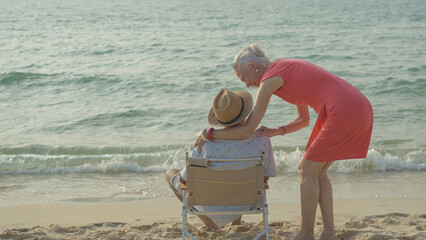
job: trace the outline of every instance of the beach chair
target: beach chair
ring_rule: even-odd
[[[269,239],[268,222],[268,206],[266,196],[266,191],[269,187],[264,181],[264,166],[263,153],[257,158],[235,159],[214,159],[191,157],[186,152],[186,165],[187,177],[186,184],[182,184],[183,196],[182,219],[182,239],[184,240],[186,235],[193,239],[197,239],[187,230],[187,218],[188,214],[195,215],[205,215],[207,216],[220,215],[263,214],[263,230],[253,239],[257,239],[264,235]],[[239,211],[196,211],[197,206],[245,206],[249,210]],[[216,162],[226,162],[224,161],[243,165],[240,169],[225,170],[208,167]]]

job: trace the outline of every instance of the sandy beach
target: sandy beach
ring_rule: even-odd
[[[4,206],[0,207],[0,239],[181,239],[181,206],[177,200],[171,199],[157,199],[142,201],[107,203],[88,203],[60,202]],[[377,198],[373,199],[359,199],[335,200],[335,212],[336,232],[339,239],[426,239],[426,206],[424,198]],[[299,219],[299,203],[270,203],[270,239],[290,239],[298,229]],[[258,230],[257,223],[261,220],[261,216],[251,215],[243,218],[247,225],[239,226],[226,226],[217,231],[212,231],[205,228],[197,218],[190,217],[191,232],[201,239],[251,239]],[[317,214],[316,235],[321,232],[320,213]]]

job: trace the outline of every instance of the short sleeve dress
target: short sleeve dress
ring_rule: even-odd
[[[284,82],[283,86],[273,94],[292,104],[297,105],[309,105],[319,115],[305,149],[304,158],[312,161],[323,162],[347,159],[365,158],[367,154],[372,132],[373,124],[373,110],[369,101],[359,90],[343,79],[313,64],[303,60],[297,59],[279,59],[271,64],[263,76],[261,82],[275,76],[281,76]]]

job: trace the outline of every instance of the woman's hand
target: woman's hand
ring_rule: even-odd
[[[206,141],[203,140],[201,136],[201,133],[202,135],[204,130],[203,130],[197,134],[195,140],[195,142],[193,146],[194,148],[198,147],[198,150],[201,154],[202,150],[202,147]]]
[[[275,128],[269,128],[265,126],[262,126],[255,130],[261,132],[257,134],[258,137],[262,136],[266,136],[271,137],[278,135],[277,133],[277,129]]]

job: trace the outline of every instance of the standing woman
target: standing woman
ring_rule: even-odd
[[[323,221],[323,229],[320,239],[325,240],[336,239],[334,228],[332,187],[326,170],[337,160],[365,158],[369,147],[373,124],[373,109],[367,98],[356,88],[341,78],[307,61],[296,59],[280,59],[271,63],[258,44],[252,44],[236,55],[233,64],[234,72],[241,81],[248,87],[254,86],[259,88],[256,98],[254,108],[245,125],[230,129],[208,130],[205,139],[241,139],[250,137],[255,130],[260,131],[259,136],[266,136],[270,137],[289,134],[309,125],[310,118],[308,107],[312,107],[319,116],[308,141],[304,154],[298,165],[298,171],[300,178],[301,213],[301,223],[300,230],[293,239],[314,239],[314,225],[317,206],[319,203]],[[292,121],[287,124],[274,128],[269,128],[264,126],[258,127],[267,109],[272,93],[285,101],[296,106],[298,116]],[[201,146],[205,143],[199,134],[194,145]]]

